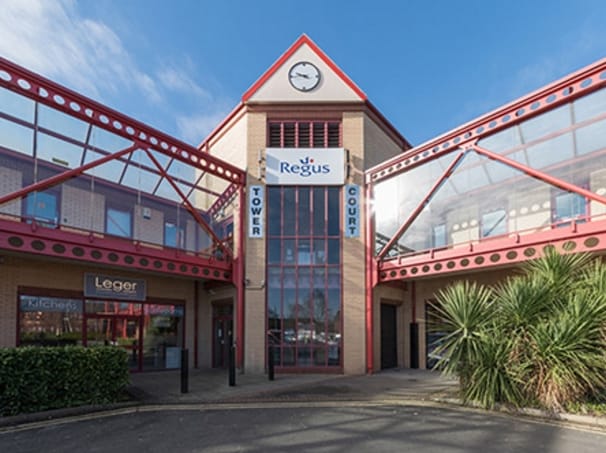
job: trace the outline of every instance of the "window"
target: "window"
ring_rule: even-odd
[[[433,226],[432,231],[432,241],[431,248],[439,248],[446,247],[447,243],[447,235],[446,224],[439,224]]]
[[[19,323],[19,345],[57,346],[82,344],[82,301],[78,299],[50,297],[43,297],[24,295],[19,295],[20,316]]]
[[[132,214],[130,210],[126,209],[108,206],[106,213],[106,233],[117,236],[124,237],[132,237]]]
[[[267,315],[275,363],[281,367],[295,367],[300,368],[341,366],[341,276],[342,272],[340,226],[340,187],[311,186],[286,187],[270,186],[268,190],[268,230],[267,253]]]
[[[185,248],[185,231],[184,227],[177,224],[176,222],[166,221],[164,225],[164,245],[168,247],[181,248],[181,249]]]
[[[507,233],[507,215],[505,209],[499,209],[488,212],[482,213],[481,232],[481,238],[489,237],[501,235]]]
[[[25,202],[25,216],[28,221],[34,220],[45,226],[54,227],[58,225],[59,218],[58,205],[58,195],[56,192],[47,191],[43,192],[34,192],[27,195]]]
[[[339,147],[341,143],[341,138],[340,123],[336,121],[273,121],[269,123],[268,131],[268,139],[269,147],[282,148],[324,148]]]
[[[565,222],[565,220],[570,220],[575,219],[576,224],[585,222],[587,214],[587,203],[586,198],[576,193],[568,192],[560,192],[555,194],[554,199],[553,223],[558,227],[570,225],[570,222]]]

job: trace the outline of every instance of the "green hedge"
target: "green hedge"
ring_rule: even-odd
[[[0,415],[9,415],[89,404],[103,404],[117,401],[121,398],[130,378],[127,363],[127,352],[121,348],[111,347],[99,347],[66,346],[62,347],[23,347],[7,349],[0,349]]]

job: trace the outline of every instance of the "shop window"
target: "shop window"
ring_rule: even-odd
[[[568,192],[557,192],[553,198],[554,205],[553,214],[553,222],[556,227],[560,227],[570,225],[570,221],[574,219],[576,223],[583,223],[586,221],[588,204],[586,198],[576,193]]]
[[[166,221],[164,225],[164,245],[168,247],[178,248],[183,249],[185,248],[185,228],[175,222]]]
[[[481,220],[481,237],[483,238],[501,235],[507,233],[507,214],[505,209],[498,209],[492,211],[483,213]]]
[[[43,192],[34,192],[27,195],[25,202],[25,216],[28,222],[34,220],[40,224],[50,227],[56,227],[59,222],[59,210],[58,193],[53,191],[47,191]]]
[[[144,304],[143,327],[143,370],[168,369],[180,368],[180,356],[183,345],[184,313],[184,307],[180,305],[164,304]]]
[[[106,233],[116,236],[125,237],[132,237],[132,212],[128,209],[109,206],[108,205],[106,213]]]
[[[82,344],[82,323],[83,318],[82,301],[77,299],[20,295],[19,300],[20,315],[19,320],[19,345],[57,346]]]

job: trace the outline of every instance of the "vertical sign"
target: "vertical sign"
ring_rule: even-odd
[[[360,237],[360,186],[353,184],[349,184],[345,186],[344,194],[345,196],[345,210],[344,208],[345,216],[344,223],[345,237],[347,238]]]
[[[249,197],[249,238],[263,238],[263,218],[264,196],[264,187],[259,185],[248,186],[250,190]]]

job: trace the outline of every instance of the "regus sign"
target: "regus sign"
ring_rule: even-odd
[[[271,185],[343,185],[345,180],[345,152],[343,148],[266,148],[266,184]]]

